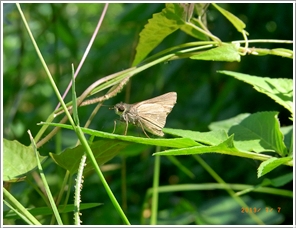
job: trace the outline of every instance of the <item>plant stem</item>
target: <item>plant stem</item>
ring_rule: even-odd
[[[154,171],[153,186],[152,200],[151,217],[150,225],[157,225],[157,221],[158,203],[158,189],[159,185],[160,167],[160,156],[156,156],[155,159]],[[157,151],[159,151],[159,147],[157,147]]]

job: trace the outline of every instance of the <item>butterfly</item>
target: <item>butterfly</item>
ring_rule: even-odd
[[[121,102],[114,106],[115,112],[117,114],[122,118],[120,119],[126,123],[125,136],[127,132],[128,122],[135,125],[141,127],[146,136],[149,137],[145,131],[145,130],[155,135],[159,136],[163,136],[164,134],[162,130],[165,125],[167,117],[176,103],[177,99],[177,92],[170,92],[147,100],[132,104],[128,104]]]

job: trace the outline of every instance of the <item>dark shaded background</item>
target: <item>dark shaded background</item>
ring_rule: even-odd
[[[258,76],[276,78],[292,78],[293,66],[292,60],[276,56],[243,56],[241,63],[210,62],[185,59],[157,65],[133,77],[129,85],[116,97],[106,102],[107,105],[113,105],[121,101],[132,103],[151,98],[170,91],[176,91],[178,95],[177,103],[167,120],[166,127],[208,132],[208,125],[212,122],[230,118],[242,113],[253,113],[261,111],[279,111],[281,125],[290,125],[289,112],[268,97],[256,91],[250,86],[227,76],[216,73],[217,70],[230,70]],[[27,132],[29,128],[34,136],[40,128],[36,124],[47,119],[57,105],[57,99],[52,89],[21,20],[15,4],[4,4],[3,39],[4,68],[3,87],[3,127],[4,138],[17,140],[26,145],[30,144]],[[77,67],[103,9],[103,4],[21,4],[34,36],[59,89],[63,93],[71,77],[71,63]],[[101,29],[76,81],[77,95],[81,94],[91,83],[102,77],[130,67],[134,56],[139,34],[153,13],[161,12],[165,4],[123,4],[110,4]],[[218,4],[246,22],[249,39],[272,39],[293,40],[293,4],[249,3],[247,4]],[[140,224],[140,212],[146,191],[152,184],[154,157],[151,156],[155,148],[146,149],[141,155],[126,158],[127,188],[127,216],[132,224]],[[257,178],[258,161],[217,154],[206,154],[201,157],[228,183],[241,183],[255,185],[263,181]],[[82,196],[83,202],[104,202],[104,207],[83,212],[82,220],[84,225],[91,224],[122,224],[103,187],[99,183],[97,175],[86,176]],[[190,183],[200,183],[215,182],[209,174],[190,156],[176,158],[196,175],[194,180],[190,179],[166,158],[162,158],[160,185]],[[209,199],[227,195],[226,191],[195,191],[161,194],[159,200],[159,211],[175,207],[180,200],[187,200],[198,208]],[[223,41],[242,40],[242,36],[211,5],[208,9],[208,29]],[[292,224],[293,205],[291,199],[256,193],[249,193],[250,198],[263,200],[268,205],[275,207],[282,205],[284,218],[282,225]],[[107,107],[103,107],[89,128],[112,132],[114,119],[119,118]],[[36,192],[24,182],[13,186],[12,190],[16,196],[22,195],[22,203],[40,207],[42,200],[36,200]],[[177,31],[165,39],[153,52],[154,53],[176,45],[196,40],[181,31]],[[57,167],[48,159],[45,165],[53,193],[58,190],[61,184],[64,171]],[[119,202],[121,202],[121,175],[120,170],[105,172],[106,178]],[[73,146],[77,139],[73,132],[62,131],[62,148]],[[291,167],[280,167],[264,177],[272,178],[291,172]],[[55,150],[57,143],[54,139],[41,148],[40,152],[45,155]],[[80,119],[83,124],[94,106],[79,108]],[[268,48],[282,47],[292,49],[292,45],[276,44],[254,44],[255,47]],[[139,129],[129,127],[129,134],[143,136]],[[122,157],[118,156],[107,164],[121,163]],[[124,125],[117,128],[118,133],[123,132]],[[292,183],[282,188],[292,190]],[[72,213],[68,219],[72,222]],[[66,100],[71,101],[69,95]]]

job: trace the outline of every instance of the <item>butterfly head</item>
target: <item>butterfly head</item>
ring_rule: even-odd
[[[125,104],[121,102],[119,103],[114,106],[115,112],[117,114],[121,116],[122,116],[122,115],[126,110]]]

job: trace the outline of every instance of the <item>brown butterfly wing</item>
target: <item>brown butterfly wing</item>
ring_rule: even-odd
[[[148,100],[137,103],[134,107],[137,112],[139,119],[140,123],[145,129],[153,134],[160,135],[158,136],[163,136],[162,128],[165,126],[167,116],[171,111],[175,104],[177,99],[177,95],[174,91],[169,93],[165,94]]]
[[[170,92],[165,94],[164,94],[160,96],[150,99],[137,103],[138,106],[144,103],[145,104],[159,104],[163,106],[168,113],[168,115],[176,103],[177,97],[177,93],[175,92]]]

